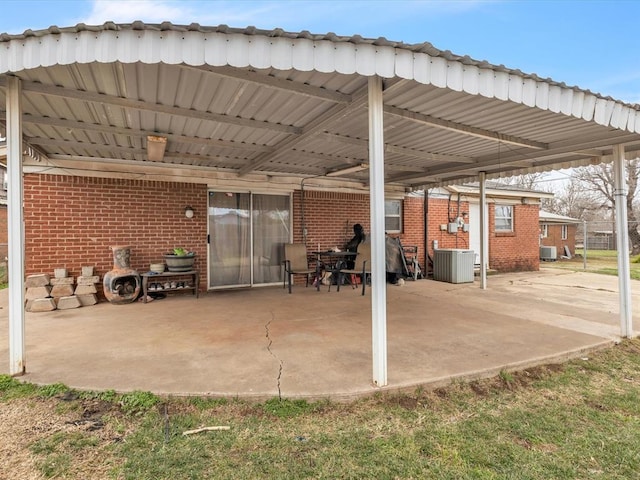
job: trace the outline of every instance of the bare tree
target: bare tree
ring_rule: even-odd
[[[576,169],[572,177],[576,178],[584,187],[588,191],[593,195],[594,206],[603,209],[607,209],[614,211],[615,204],[614,193],[614,176],[612,164],[600,164],[602,165],[592,166]],[[638,192],[639,180],[640,159],[628,160],[626,169],[628,194],[626,199],[629,242],[632,255],[640,254],[640,235],[638,228],[637,214],[634,208],[634,201]]]
[[[598,211],[602,209],[601,202],[595,193],[586,188],[582,181],[575,176],[571,176],[567,182],[563,183],[562,187],[554,192],[554,199],[543,200],[543,208],[557,214],[584,220],[591,220]]]

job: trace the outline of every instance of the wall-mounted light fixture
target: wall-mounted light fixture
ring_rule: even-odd
[[[367,169],[370,166],[366,163],[356,165],[326,173],[327,177],[339,176],[357,172]]]
[[[190,206],[186,206],[184,211],[185,217],[189,219],[193,218],[194,214],[194,211],[192,207]]]
[[[149,161],[159,162],[163,161],[164,156],[167,142],[167,138],[165,137],[149,135],[147,138],[147,156]]]

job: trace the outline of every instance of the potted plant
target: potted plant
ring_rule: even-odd
[[[164,256],[168,271],[173,272],[184,272],[193,270],[196,254],[187,250],[182,247],[175,247],[172,252],[166,253]]]

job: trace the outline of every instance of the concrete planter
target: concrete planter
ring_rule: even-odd
[[[188,255],[183,255],[165,254],[164,256],[166,265],[169,272],[184,272],[193,270],[196,254]]]

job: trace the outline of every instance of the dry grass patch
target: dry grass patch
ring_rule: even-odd
[[[142,391],[125,396],[95,394],[86,397],[53,385],[43,392],[54,397],[44,398],[42,389],[23,392],[14,383],[0,380],[0,470],[11,478],[172,479],[240,479],[395,478],[482,479],[632,479],[640,468],[640,340],[633,340],[566,364],[535,367],[468,383],[457,383],[431,391],[418,389],[412,394],[379,395],[345,404],[274,399],[261,403],[209,398],[159,399]],[[229,431],[206,432],[184,436],[183,431],[212,425],[229,425]]]

